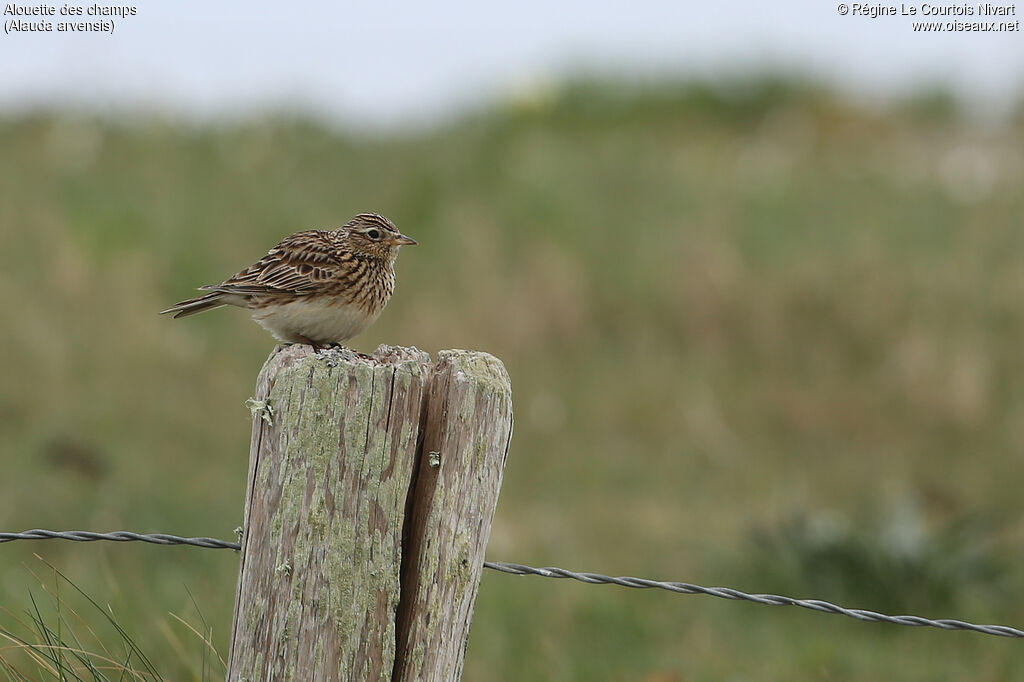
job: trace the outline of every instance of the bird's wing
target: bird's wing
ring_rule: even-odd
[[[334,279],[352,256],[340,248],[330,232],[311,230],[292,235],[270,250],[268,254],[252,265],[219,285],[204,286],[200,289],[243,295],[257,295],[281,293],[304,295],[318,291],[324,282]]]

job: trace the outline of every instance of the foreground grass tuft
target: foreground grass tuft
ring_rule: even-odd
[[[0,645],[0,669],[10,681],[72,680],[102,682],[132,680],[162,682],[165,678],[129,632],[120,624],[114,611],[100,604],[55,567],[40,559],[51,576],[50,582],[33,573],[46,599],[38,600],[35,590],[28,593],[30,607],[20,615],[3,609],[12,626],[0,625],[0,638],[7,646]],[[211,680],[214,666],[219,665],[221,679],[226,665],[213,647],[205,620],[196,605],[203,631],[174,614],[170,614],[201,642],[197,680]],[[176,646],[182,646],[181,640],[173,635]]]

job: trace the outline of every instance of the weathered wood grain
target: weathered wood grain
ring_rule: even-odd
[[[261,371],[253,404],[254,420],[240,569],[228,677],[229,682],[282,680],[325,681],[382,681],[391,679],[395,652],[395,613],[399,602],[401,548],[408,491],[413,472],[424,391],[429,374],[429,356],[414,350],[382,348],[368,360],[344,350],[315,354],[309,346],[294,345],[277,349]]]
[[[442,351],[435,366],[420,350],[383,347],[369,357],[342,350],[314,353],[309,346],[296,345],[277,348],[261,371],[253,401],[253,431],[240,568],[227,681],[310,681],[459,680],[480,576],[512,427],[511,387],[502,363],[486,353]]]
[[[398,648],[393,681],[451,682],[460,679],[486,549],[512,431],[511,383],[501,362],[489,354],[455,350],[441,352],[432,376],[425,407],[424,434],[413,494],[402,576],[402,601],[398,615]]]

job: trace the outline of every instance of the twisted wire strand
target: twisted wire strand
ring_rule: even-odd
[[[626,576],[615,577],[589,572],[577,572],[555,567],[532,567],[514,563],[484,561],[484,568],[519,576],[530,575],[551,578],[570,579],[589,584],[609,584],[638,589],[659,589],[682,594],[698,594],[733,600],[741,600],[769,606],[795,606],[819,612],[845,616],[868,622],[881,622],[914,627],[932,627],[945,630],[960,630],[1011,638],[1024,638],[1024,630],[1002,625],[975,624],[955,619],[931,619],[910,615],[892,616],[868,610],[844,608],[826,601],[813,599],[798,599],[774,594],[753,594],[726,587],[707,587],[682,582],[662,581]],[[0,533],[0,543],[21,540],[61,539],[82,542],[105,540],[119,542],[138,541],[162,545],[187,545],[207,548],[240,550],[240,544],[207,537],[184,537],[167,534],[142,534],[124,531],[101,533],[85,531],[53,531],[37,529],[16,533]]]
[[[640,589],[653,588],[684,594],[699,594],[733,600],[742,600],[769,606],[795,606],[820,612],[846,616],[867,622],[883,622],[908,626],[925,626],[948,630],[963,630],[998,636],[1014,638],[1024,638],[1024,631],[1009,626],[976,624],[954,619],[942,619],[936,620],[910,615],[892,616],[868,610],[844,608],[826,601],[811,599],[800,599],[770,594],[752,594],[725,587],[705,587],[688,583],[661,581],[626,576],[615,577],[589,572],[575,572],[555,567],[536,568],[518,564],[499,562],[485,562],[484,567],[515,575],[533,575],[551,578],[566,578],[590,584],[611,584]]]
[[[59,539],[85,542],[102,540],[120,542],[138,541],[161,545],[187,545],[208,548],[240,550],[240,544],[207,537],[183,537],[167,534],[142,534],[124,531],[101,533],[86,531],[53,531],[37,529],[16,533],[0,533],[0,543],[8,542],[16,540],[34,540]]]

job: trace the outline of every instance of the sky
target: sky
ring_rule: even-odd
[[[1003,110],[1024,95],[1024,32],[914,32],[912,21],[1020,21],[1024,6],[1009,16],[978,17],[979,6],[960,3],[843,4],[827,0],[693,2],[661,0],[599,2],[523,0],[505,5],[462,2],[267,2],[263,0],[43,0],[39,2],[5,4],[5,33],[0,36],[0,112],[46,107],[75,107],[106,112],[156,111],[200,120],[257,116],[269,109],[300,110],[328,120],[354,126],[389,128],[434,121],[531,88],[549,87],[574,74],[719,79],[762,71],[807,75],[860,98],[885,99],[939,84],[954,89],[976,110]],[[29,8],[49,3],[58,13],[63,5],[83,8],[136,7],[136,16],[114,17],[113,33],[7,32],[11,20],[40,21],[38,16],[11,16],[9,7]],[[869,16],[870,8],[895,8],[897,16]],[[955,11],[954,6],[974,15],[922,14]],[[74,21],[111,19],[86,15]],[[64,18],[59,15],[45,18],[55,25]],[[918,16],[901,15],[913,6]]]

